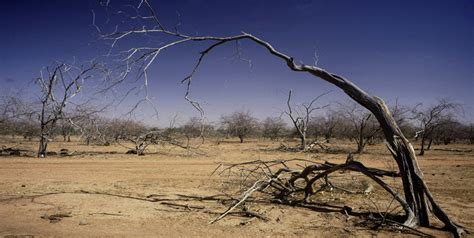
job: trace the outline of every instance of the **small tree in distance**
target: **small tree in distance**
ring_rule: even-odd
[[[236,111],[230,115],[226,115],[221,117],[221,122],[226,131],[229,135],[239,137],[240,143],[244,143],[244,138],[247,137],[254,132],[257,127],[258,120],[251,115],[250,111]]]
[[[344,122],[344,118],[339,114],[341,113],[331,110],[327,110],[324,116],[318,116],[311,118],[310,124],[308,127],[309,135],[316,139],[319,137],[323,137],[326,143],[330,143],[331,138],[338,136],[336,134],[345,135],[346,127],[346,123]],[[337,132],[341,131],[341,133]]]
[[[357,147],[356,153],[361,154],[366,146],[381,129],[378,122],[377,122],[372,113],[371,113],[364,108],[357,104],[353,103],[346,104],[341,104],[341,114],[351,125],[350,129],[347,133],[350,138],[356,141]]]
[[[314,103],[323,96],[327,94],[327,93],[322,94],[314,98],[311,102],[307,103],[303,103],[295,106],[291,104],[292,91],[290,89],[287,101],[287,106],[288,110],[284,112],[291,120],[293,125],[296,130],[301,142],[300,149],[305,152],[307,148],[307,137],[308,125],[310,124],[311,114],[316,110],[322,109],[330,105],[319,106],[319,107],[314,106]]]
[[[204,141],[204,137],[207,136],[213,132],[214,128],[210,125],[205,122],[202,118],[198,117],[192,117],[180,128],[183,134],[189,142],[191,138],[196,138],[201,137]]]
[[[421,142],[419,155],[422,156],[424,155],[426,147],[425,147],[427,140],[432,140],[434,134],[437,129],[441,127],[444,123],[449,122],[455,116],[455,112],[460,108],[460,105],[452,102],[446,99],[441,99],[437,104],[429,107],[423,110],[417,110],[416,107],[413,111],[415,115],[414,118],[419,122],[421,130]]]
[[[273,140],[277,139],[283,136],[287,131],[287,125],[281,117],[268,117],[263,121],[262,126],[262,133],[263,137],[269,138]]]

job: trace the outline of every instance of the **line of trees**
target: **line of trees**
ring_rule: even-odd
[[[366,145],[384,141],[378,122],[365,110],[356,104],[352,103],[337,104],[333,106],[322,105],[314,106],[316,100],[295,106],[290,104],[291,94],[288,99],[288,110],[278,117],[268,117],[260,121],[252,115],[251,111],[236,111],[230,114],[222,116],[218,122],[208,124],[198,117],[192,117],[180,126],[172,126],[163,129],[153,128],[129,119],[109,119],[100,115],[102,111],[84,107],[75,107],[73,111],[63,110],[52,126],[48,126],[46,135],[44,129],[44,119],[31,109],[33,104],[25,102],[19,98],[8,96],[2,97],[0,101],[0,134],[6,136],[21,136],[27,139],[38,138],[40,142],[41,153],[45,156],[46,149],[44,138],[50,141],[55,137],[61,137],[57,140],[70,141],[70,136],[77,136],[86,144],[108,145],[125,141],[129,142],[151,131],[162,131],[162,135],[189,141],[195,138],[216,137],[237,138],[242,143],[248,138],[266,138],[270,140],[278,140],[284,138],[298,138],[301,142],[299,149],[306,150],[308,144],[317,141],[329,142],[333,139],[347,139],[353,141],[356,146],[355,153],[362,153]],[[431,149],[432,145],[447,144],[455,142],[474,143],[474,134],[473,123],[467,124],[460,122],[457,118],[460,106],[446,100],[440,100],[438,104],[424,108],[418,105],[412,109],[407,107],[395,106],[392,110],[404,133],[420,144],[420,155]],[[311,115],[316,109],[319,113]]]

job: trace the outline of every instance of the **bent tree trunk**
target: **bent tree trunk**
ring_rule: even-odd
[[[430,226],[429,215],[429,205],[432,209],[434,215],[444,223],[447,229],[451,231],[456,235],[460,235],[463,231],[458,225],[454,223],[434,200],[432,195],[423,179],[423,174],[418,164],[414,149],[410,143],[403,134],[397,124],[383,100],[375,96],[371,96],[351,82],[341,77],[327,72],[322,69],[316,67],[303,65],[295,65],[290,58],[288,64],[293,69],[299,71],[306,71],[331,83],[342,89],[346,94],[373,113],[380,124],[386,139],[388,148],[397,163],[402,179],[404,193],[406,202],[410,209],[407,215],[404,225],[412,227],[419,225],[426,226]]]
[[[460,236],[464,231],[462,227],[453,222],[435,200],[424,180],[423,175],[417,161],[416,155],[413,147],[403,134],[383,100],[375,96],[370,95],[358,87],[350,81],[338,75],[330,73],[319,67],[295,63],[293,58],[286,55],[278,51],[270,44],[250,34],[244,33],[241,35],[228,38],[224,38],[219,42],[211,45],[210,49],[225,42],[242,39],[249,39],[263,46],[273,55],[285,61],[288,67],[294,71],[305,72],[309,73],[334,85],[341,89],[356,102],[370,111],[377,119],[382,129],[387,142],[387,146],[398,166],[402,180],[405,199],[408,206],[406,217],[404,225],[414,227],[418,225],[425,226],[430,226],[429,215],[429,206],[435,216],[445,224],[445,228],[450,231],[456,236]]]

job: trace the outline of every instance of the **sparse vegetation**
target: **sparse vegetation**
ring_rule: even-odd
[[[420,76],[424,63],[410,62],[420,54],[432,55],[439,50],[428,42],[425,48],[408,55],[405,47],[422,43],[408,39],[405,27],[383,33],[391,36],[389,45],[376,33],[376,44],[353,34],[353,40],[316,23],[307,16],[315,9],[312,2],[295,2],[296,8],[286,2],[264,5],[270,21],[263,21],[259,14],[244,14],[235,6],[238,19],[228,20],[225,13],[209,22],[205,11],[190,25],[181,24],[181,14],[176,11],[176,23],[171,25],[166,3],[159,9],[148,0],[135,3],[101,1],[90,10],[91,16],[88,27],[96,32],[93,43],[80,39],[86,50],[62,47],[54,33],[54,41],[61,52],[46,57],[72,57],[71,63],[55,60],[28,85],[17,82],[29,74],[15,73],[15,78],[5,75],[34,65],[19,52],[28,52],[37,64],[37,56],[55,49],[43,42],[44,53],[21,43],[22,51],[5,49],[8,61],[0,79],[11,88],[0,87],[0,236],[223,236],[254,236],[261,233],[270,236],[398,236],[466,236],[474,225],[474,195],[473,150],[474,132],[472,118],[463,117],[466,107],[450,99],[442,99],[426,107],[433,99],[414,105],[414,96],[400,92],[411,88],[403,78],[397,86],[385,78],[388,73]],[[9,15],[6,31],[15,37],[1,37],[3,45],[21,46],[15,40],[25,28],[18,14],[46,33],[52,32],[39,24],[43,21],[52,24],[44,9],[28,15],[25,5],[19,12],[11,5],[3,15]],[[457,52],[465,48],[452,46],[453,40],[447,40],[455,52],[437,63],[447,67],[427,67],[438,80],[450,73],[464,80],[470,71],[460,69],[471,59]],[[330,59],[320,66],[318,53],[306,44],[315,36],[308,28],[324,33],[319,44],[325,47],[324,56],[334,53],[339,59]],[[399,14],[394,19],[407,16],[412,20],[446,16],[426,9],[421,11],[390,9]],[[353,9],[341,11],[338,5],[337,12],[318,9],[318,15],[335,22],[359,22],[346,17]],[[357,12],[357,17],[368,26],[377,23],[373,29],[353,26],[355,32],[397,28],[385,26],[363,13]],[[69,34],[90,35],[76,29],[58,21],[55,27],[66,45]],[[383,64],[367,59],[393,52],[394,41],[401,56],[409,56],[410,64],[402,57],[388,60]],[[255,33],[234,33],[232,22],[244,23],[250,19]],[[440,38],[455,35],[461,46],[470,37],[443,26]],[[166,88],[178,82],[184,86],[184,106],[175,101],[176,92]],[[268,29],[280,18],[279,31],[289,34],[277,39]],[[400,96],[406,105],[388,103],[374,94],[372,90],[387,98]],[[262,106],[261,101],[282,98],[281,91],[289,93],[281,102]],[[245,82],[246,92],[240,95],[233,92],[238,82]],[[249,66],[248,78],[233,73],[242,70],[242,65]],[[326,86],[335,87],[337,95],[322,93]],[[304,75],[314,81],[299,83],[294,79]],[[291,87],[295,87],[303,99],[294,100]],[[63,13],[57,6],[63,3],[56,2],[50,12]],[[325,67],[340,71],[352,79],[328,71]],[[362,62],[350,58],[363,51]],[[279,16],[271,9],[285,5]],[[349,37],[352,29],[344,28],[339,30]],[[304,48],[314,62],[308,63],[308,55],[300,55]],[[451,55],[461,55],[462,60],[453,60]],[[165,80],[155,80],[155,75],[164,75]],[[361,3],[362,10],[373,4]],[[291,19],[296,15],[303,20],[297,22]],[[408,32],[418,39],[421,33]],[[430,93],[421,93],[415,98],[422,98]],[[417,27],[432,27],[431,22]],[[393,71],[384,65],[398,66]],[[206,109],[212,107],[209,120]],[[260,68],[246,54],[258,61]],[[9,27],[19,22],[21,27]],[[80,52],[77,58],[71,52]],[[207,80],[194,80],[199,76]]]

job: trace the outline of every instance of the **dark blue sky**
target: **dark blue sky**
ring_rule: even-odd
[[[414,105],[419,102],[429,105],[437,99],[447,97],[465,105],[466,119],[474,119],[474,1],[353,1],[297,0],[262,1],[187,0],[183,1],[152,1],[163,23],[169,27],[175,25],[179,11],[181,23],[180,30],[189,34],[235,35],[243,31],[251,33],[272,43],[277,49],[307,64],[313,64],[315,51],[319,58],[318,66],[348,78],[366,90],[391,102],[397,98],[401,103]],[[6,94],[20,87],[32,88],[31,79],[38,76],[39,70],[53,60],[89,59],[105,52],[104,42],[96,42],[97,35],[92,26],[91,10],[95,9],[98,14],[98,20],[103,21],[98,4],[94,1],[42,1],[38,0],[20,1],[7,0],[0,3],[0,25],[2,32],[0,39],[0,93]],[[339,101],[348,99],[333,86],[308,75],[292,72],[282,63],[257,46],[248,42],[242,42],[244,57],[253,60],[251,69],[245,62],[232,59],[235,49],[232,44],[217,50],[205,63],[196,76],[192,96],[202,102],[210,120],[217,120],[221,114],[240,109],[250,109],[257,117],[276,116],[285,108],[287,91],[293,88],[295,101],[306,101],[328,90],[335,90],[320,103]],[[183,99],[184,89],[178,82],[190,71],[199,51],[205,47],[201,43],[181,46],[164,52],[153,66],[150,73],[150,91],[160,112],[160,125],[166,125],[173,114],[178,113],[183,122],[189,115],[198,115]],[[156,43],[144,38],[135,38],[118,45],[119,50],[133,44],[139,46]],[[145,107],[138,112],[138,117],[148,117],[149,108]],[[110,1],[117,7],[127,3],[138,4],[133,1]],[[139,95],[126,100],[128,104],[138,99]],[[125,110],[119,109],[115,114],[119,115]]]

